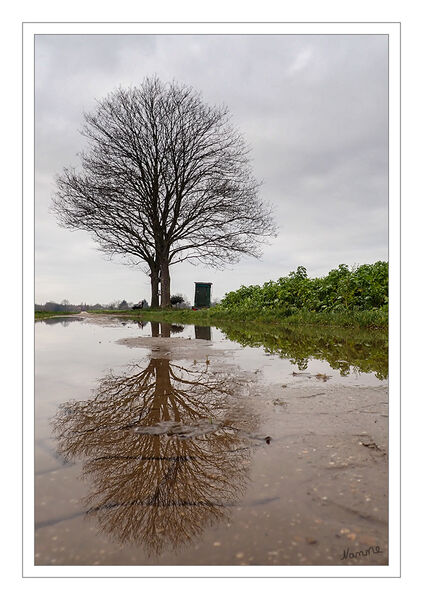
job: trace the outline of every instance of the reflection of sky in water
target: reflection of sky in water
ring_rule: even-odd
[[[287,385],[293,399],[288,402],[312,402],[317,408],[317,420],[325,386],[329,396],[332,383],[358,387],[348,393],[367,394],[365,387],[383,383],[371,373],[343,377],[323,360],[309,360],[304,374],[298,376],[299,366],[286,358],[266,353],[262,347],[243,347],[216,328],[200,328],[190,325],[163,328],[163,337],[211,340],[209,361],[203,344],[201,354],[186,352],[181,359],[156,357],[147,343],[142,347],[130,347],[116,343],[124,338],[150,337],[161,328],[156,324],[102,318],[102,324],[91,319],[60,318],[45,322],[37,322],[35,328],[36,409],[35,413],[36,517],[36,547],[41,564],[53,564],[57,558],[54,539],[62,538],[68,563],[95,564],[103,559],[99,552],[116,552],[113,560],[118,561],[124,540],[140,542],[137,552],[171,552],[172,545],[186,548],[189,540],[215,535],[216,527],[225,539],[230,539],[231,529],[226,530],[226,519],[246,518],[251,525],[258,515],[259,527],[269,510],[273,510],[276,523],[283,513],[278,506],[290,492],[297,504],[296,488],[304,463],[295,472],[294,485],[287,492],[285,474],[288,464],[279,461],[283,443],[285,452],[305,431],[301,413],[291,412],[291,420],[301,419],[299,429],[287,429],[286,408],[274,405],[267,394],[260,396],[260,383]],[[191,423],[175,401],[174,392],[185,392],[199,415]],[[149,434],[146,429],[157,426],[182,427],[183,435]],[[202,394],[199,378],[203,378],[207,392],[217,386],[222,389],[215,397]],[[142,564],[149,560],[147,555],[132,555],[132,548],[123,557]],[[319,387],[310,398],[294,388]],[[150,394],[156,394],[153,411],[145,409]],[[178,412],[167,411],[165,398],[169,397]],[[127,377],[133,374],[134,395],[129,390]],[[319,372],[331,377],[326,382],[315,378]],[[345,390],[334,385],[331,390],[341,390],[343,411]],[[240,549],[239,542],[232,540],[234,553]],[[194,427],[194,435],[186,435],[186,427]],[[150,377],[148,369],[155,370],[155,383]],[[211,545],[207,546],[205,561],[209,560]],[[128,431],[138,418],[135,430]],[[236,386],[235,394],[227,388]],[[156,386],[161,379],[166,385]]]
[[[37,322],[35,326],[37,391],[42,393],[44,386],[56,388],[57,394],[55,402],[69,399],[70,386],[73,393],[82,398],[88,386],[90,390],[95,384],[96,379],[109,369],[118,369],[125,366],[128,362],[146,357],[149,353],[149,348],[128,348],[115,342],[124,337],[151,337],[152,333],[151,323],[139,324],[130,320],[114,319],[106,326],[100,326],[88,320],[74,320],[64,323],[67,318],[52,319],[50,323]],[[212,326],[210,333],[211,340],[215,348],[232,351],[227,359],[245,370],[261,372],[267,383],[294,383],[301,386],[311,383],[324,386],[333,383],[341,383],[345,385],[380,385],[381,381],[372,373],[358,373],[352,368],[349,376],[341,376],[338,370],[332,369],[326,361],[310,359],[306,370],[301,376],[292,376],[293,372],[299,372],[298,366],[289,359],[266,353],[262,348],[241,347],[239,343],[228,340],[223,332]],[[182,325],[170,331],[171,338],[196,338],[196,329],[194,325]],[[320,373],[327,374],[330,378],[326,383],[314,377]],[[200,328],[204,331],[197,331],[197,337],[203,338],[206,328]]]

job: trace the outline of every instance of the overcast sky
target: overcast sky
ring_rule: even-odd
[[[183,263],[172,268],[172,293],[181,292],[193,301],[194,281],[212,281],[212,297],[221,299],[226,292],[244,285],[260,283],[286,275],[300,265],[306,266],[309,276],[323,275],[340,264],[364,264],[388,258],[388,37],[380,35],[196,35],[36,35],[36,283],[35,298],[38,303],[66,298],[72,303],[105,303],[118,299],[137,301],[143,298],[150,299],[149,277],[118,262],[109,262],[97,248],[87,232],[72,232],[59,228],[50,210],[56,175],[66,166],[79,166],[78,153],[85,144],[81,135],[82,113],[94,109],[95,101],[119,86],[137,85],[147,76],[156,74],[164,81],[174,80],[194,87],[208,104],[227,104],[233,117],[233,123],[243,134],[251,149],[253,172],[262,183],[261,194],[273,207],[280,234],[264,250],[261,260],[246,258],[227,270],[219,271]]]

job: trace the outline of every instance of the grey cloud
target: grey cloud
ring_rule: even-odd
[[[54,176],[65,166],[78,164],[78,153],[85,143],[78,132],[82,123],[82,113],[93,109],[96,100],[117,87],[138,84],[144,77],[155,73],[164,80],[176,80],[191,85],[202,93],[206,102],[229,105],[235,123],[243,133],[250,147],[256,177],[263,180],[262,195],[274,208],[281,234],[264,252],[260,262],[246,258],[228,271],[213,271],[184,264],[173,268],[173,288],[192,297],[193,281],[205,279],[215,282],[214,293],[218,297],[242,284],[257,283],[280,277],[302,263],[312,275],[323,274],[341,262],[349,264],[387,259],[388,96],[387,79],[387,36],[100,36],[36,36],[36,298],[39,302],[66,297],[73,301],[104,302],[120,297],[136,300],[149,295],[147,277],[121,265],[107,262],[87,235],[59,229],[48,209],[54,189]]]

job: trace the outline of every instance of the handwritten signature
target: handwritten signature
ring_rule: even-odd
[[[369,556],[372,554],[377,554],[383,552],[378,545],[374,546],[369,546],[366,550],[362,550],[354,552],[350,552],[349,546],[344,551],[341,560],[350,559],[355,559],[364,557]]]

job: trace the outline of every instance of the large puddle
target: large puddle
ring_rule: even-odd
[[[388,428],[387,339],[376,333],[357,334],[310,329],[251,330],[230,325],[222,331],[216,328],[139,322],[101,316],[56,318],[36,323],[35,482],[35,563],[39,565],[279,565],[388,564],[387,543],[387,432]]]

